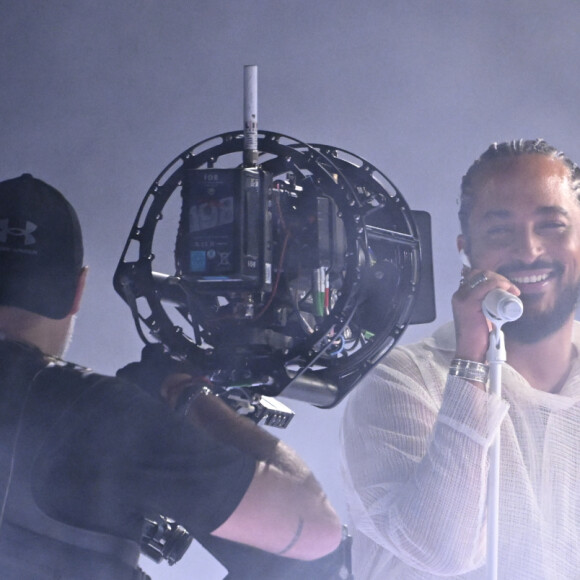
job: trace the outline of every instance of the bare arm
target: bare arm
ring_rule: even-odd
[[[245,544],[276,554],[304,560],[313,560],[324,556],[336,549],[341,539],[341,527],[339,518],[311,471],[293,450],[279,440],[244,417],[237,414],[216,396],[202,396],[197,398],[187,414],[188,418],[218,439],[231,445],[256,458],[256,471],[249,487],[237,508],[225,522],[212,533],[216,536]],[[174,375],[164,389],[170,405],[174,406],[179,392],[190,377]]]

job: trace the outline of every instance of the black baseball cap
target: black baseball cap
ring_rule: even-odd
[[[72,206],[58,190],[28,173],[20,177],[0,182],[0,305],[13,306],[54,319],[62,319],[70,313],[83,264],[83,246],[81,230],[77,215]]]

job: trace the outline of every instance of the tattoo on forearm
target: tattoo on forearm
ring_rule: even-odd
[[[297,529],[293,537],[290,542],[282,551],[278,552],[278,555],[282,555],[288,552],[298,541],[302,533],[304,525],[304,521],[302,517],[300,517],[299,520]]]

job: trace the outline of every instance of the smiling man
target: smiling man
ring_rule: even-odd
[[[466,259],[461,282],[452,299],[454,321],[418,344],[395,348],[350,396],[343,423],[344,460],[350,511],[356,531],[354,542],[355,577],[367,580],[394,578],[400,580],[445,578],[486,579],[486,495],[489,446],[497,433],[501,432],[499,543],[499,579],[563,580],[577,578],[580,567],[580,399],[580,324],[573,320],[580,287],[580,168],[544,140],[493,144],[469,169],[462,182],[458,247]],[[482,312],[483,297],[497,287],[519,296],[525,306],[521,319],[505,325],[507,361],[502,374],[503,399],[487,394],[489,325]]]

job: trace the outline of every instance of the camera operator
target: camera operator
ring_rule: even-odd
[[[160,513],[179,522],[195,537],[213,536],[291,559],[309,561],[323,558],[337,549],[342,531],[338,517],[310,470],[288,446],[236,413],[185,374],[165,379],[163,391],[169,404],[151,397],[142,389],[120,378],[104,376],[61,360],[69,340],[85,282],[81,230],[74,209],[56,189],[28,174],[0,183],[0,409],[2,413],[0,448],[0,565],[3,580],[61,579],[66,580],[136,580],[147,576],[137,567],[144,522]]]

